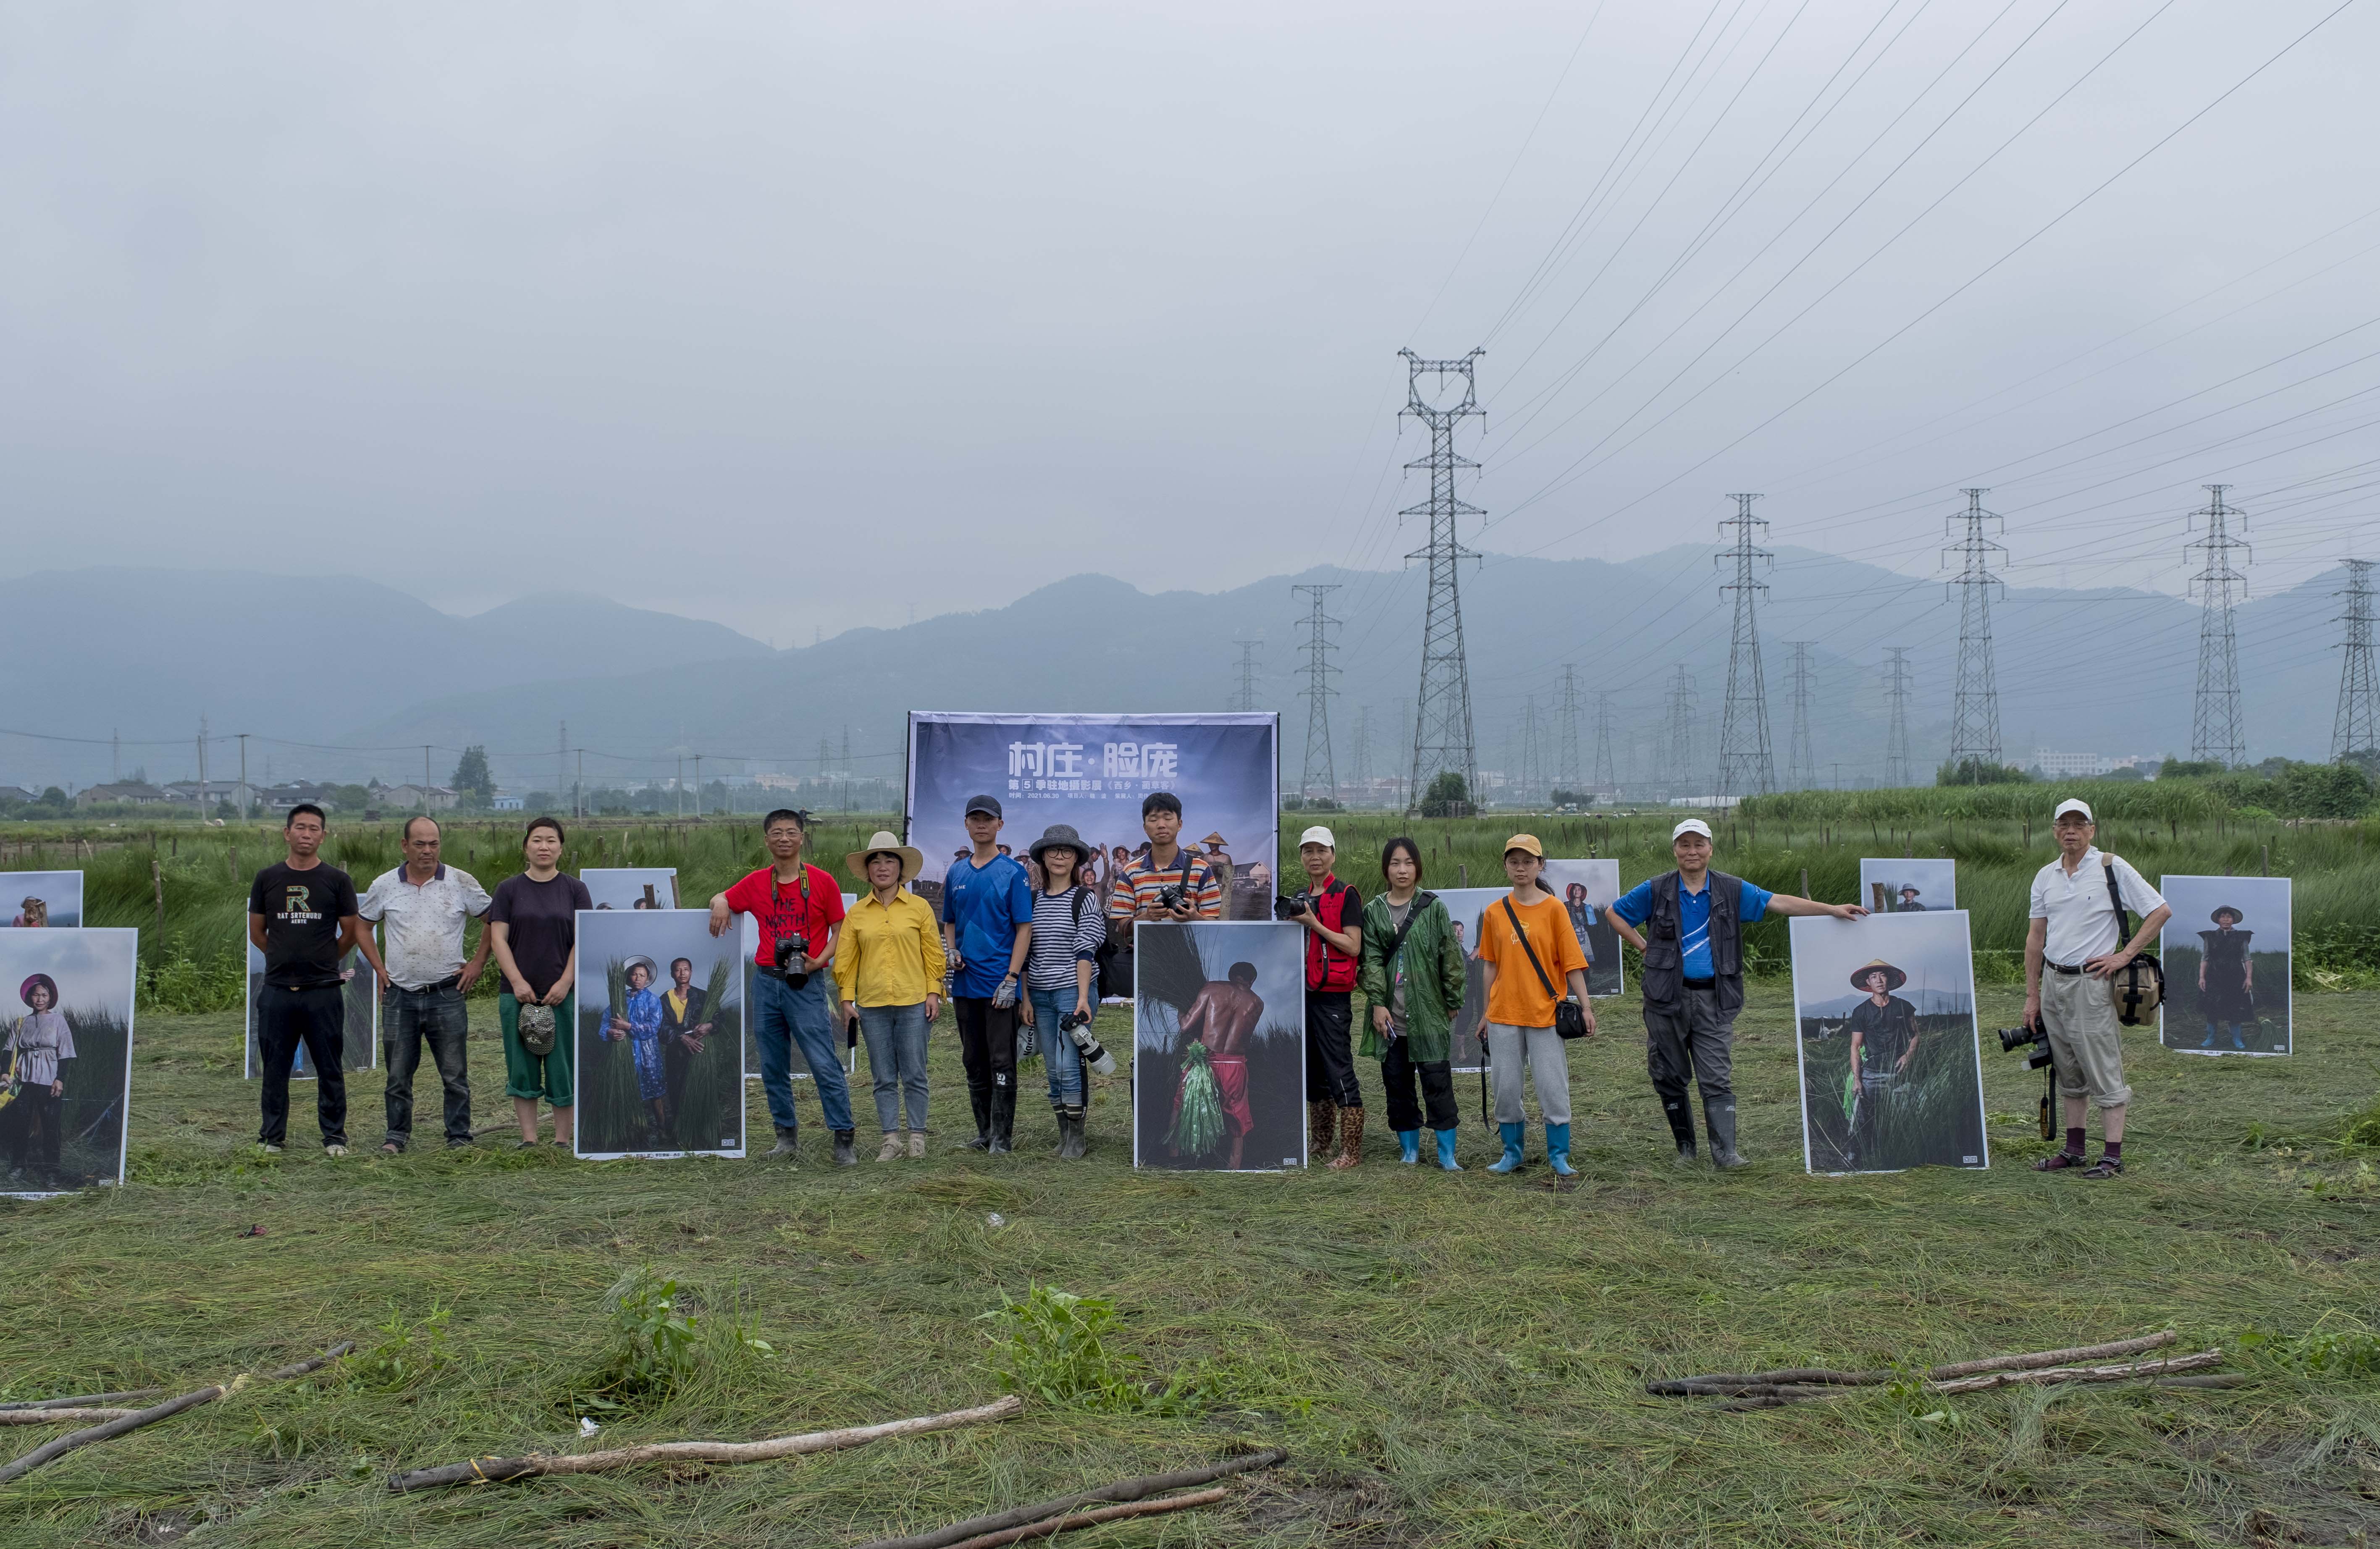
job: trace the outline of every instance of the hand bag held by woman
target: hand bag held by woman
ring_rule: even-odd
[[[1558,1036],[1564,1041],[1574,1041],[1586,1036],[1585,1011],[1574,998],[1564,996],[1557,999],[1554,1024]],[[1551,997],[1558,993],[1536,955],[1508,895],[1503,902],[1513,933],[1522,946],[1548,995]]]

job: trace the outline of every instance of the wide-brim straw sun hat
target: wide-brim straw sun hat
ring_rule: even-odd
[[[1887,991],[1901,987],[1906,982],[1906,973],[1879,958],[1869,962],[1854,971],[1849,980],[1855,988],[1866,989],[1866,979],[1880,969],[1887,975]]]
[[[2226,914],[2230,915],[2235,925],[2244,921],[2244,913],[2235,906],[2225,904],[2216,907],[2209,915],[2211,923],[2220,924],[2222,918]]]
[[[901,880],[905,882],[915,878],[921,872],[924,856],[918,849],[901,843],[897,836],[887,830],[877,830],[865,847],[845,853],[846,868],[858,881],[868,882],[866,863],[868,856],[877,853],[891,853],[900,856],[903,865]]]
[[[637,967],[641,966],[647,971],[649,987],[660,978],[660,969],[651,957],[639,954],[631,956],[625,960],[622,966],[623,983]]]

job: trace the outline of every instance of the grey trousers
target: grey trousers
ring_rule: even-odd
[[[1706,1105],[1731,1102],[1731,1044],[1733,1017],[1720,1012],[1716,989],[1682,986],[1680,1004],[1673,1009],[1646,1004],[1644,1012],[1647,1034],[1647,1064],[1651,1083],[1666,1106],[1683,1102],[1690,1079],[1698,1085]]]
[[[1524,1122],[1523,1075],[1524,1063],[1536,1084],[1539,1105],[1546,1123],[1566,1125],[1572,1120],[1566,1051],[1554,1027],[1524,1028],[1490,1023],[1483,1025],[1492,1075],[1495,1118],[1498,1124]]]

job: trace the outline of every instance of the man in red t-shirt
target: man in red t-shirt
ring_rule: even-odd
[[[797,1113],[792,1093],[791,1047],[797,1041],[813,1077],[826,1124],[834,1135],[833,1159],[837,1166],[856,1165],[847,1081],[837,1051],[826,967],[831,963],[844,912],[839,886],[828,873],[801,861],[808,817],[790,808],[768,813],[762,832],[773,864],[752,872],[710,901],[710,929],[714,938],[727,933],[738,914],[752,915],[759,930],[748,1020],[759,1052],[764,1093],[778,1140],[768,1156],[793,1158],[797,1149]]]

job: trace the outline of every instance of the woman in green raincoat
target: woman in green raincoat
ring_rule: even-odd
[[[1366,1005],[1358,1053],[1380,1059],[1390,1119],[1406,1164],[1417,1163],[1424,1114],[1435,1134],[1438,1162],[1445,1170],[1462,1170],[1455,1160],[1457,1115],[1450,1065],[1452,1023],[1464,998],[1466,963],[1448,910],[1433,894],[1419,889],[1423,865],[1416,841],[1402,835],[1386,841],[1380,861],[1387,889],[1369,899],[1364,910],[1360,981]]]

